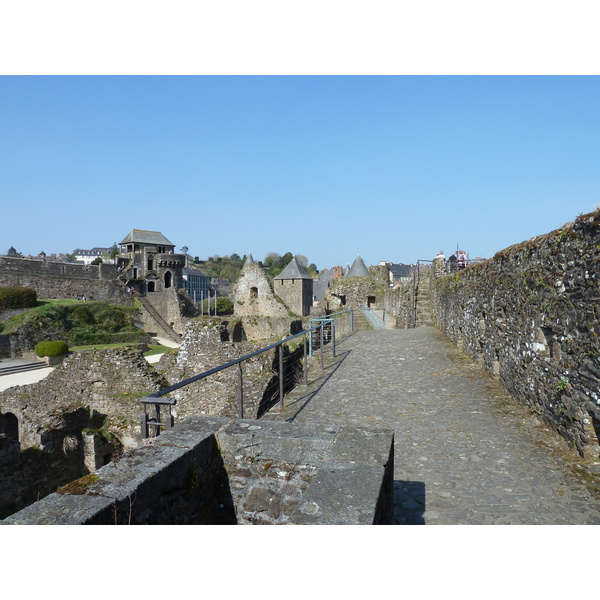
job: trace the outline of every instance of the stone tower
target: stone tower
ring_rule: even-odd
[[[305,270],[297,261],[295,256],[279,275],[274,278],[274,291],[286,304],[293,312],[302,317],[307,316],[310,312],[313,301],[313,279],[307,274]]]
[[[173,253],[175,246],[160,232],[133,229],[120,243],[122,252],[118,259],[119,278],[144,297],[149,293],[163,291],[171,288],[178,289],[183,288],[183,269],[186,264],[186,255]]]

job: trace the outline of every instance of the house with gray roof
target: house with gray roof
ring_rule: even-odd
[[[149,293],[157,292],[172,288],[179,289],[183,288],[183,269],[186,265],[186,255],[174,253],[175,245],[171,242],[160,232],[137,229],[132,229],[130,233],[120,242],[121,250],[118,260],[118,266],[119,278],[131,289],[140,295],[145,296]]]

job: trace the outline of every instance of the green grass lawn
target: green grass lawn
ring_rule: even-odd
[[[82,346],[78,346],[70,347],[69,352],[83,351],[95,349],[102,349],[124,347],[130,346],[131,344],[122,343],[120,344],[101,344]],[[145,357],[164,353],[171,348],[158,344],[156,345],[148,345],[150,350],[144,353]]]

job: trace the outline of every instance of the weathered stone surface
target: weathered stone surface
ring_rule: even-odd
[[[87,481],[74,482],[65,488],[77,495],[54,493],[6,519],[1,524],[248,524],[337,523],[342,524],[390,523],[392,519],[393,435],[389,432],[350,431],[337,442],[334,434],[341,430],[327,425],[310,425],[245,421],[228,423],[223,419],[191,419],[123,456],[120,460],[101,468]],[[242,456],[238,453],[239,431],[261,431],[260,457],[244,447]],[[371,444],[375,437],[382,452],[372,456],[360,448]],[[355,459],[348,462],[329,460],[333,454]],[[290,460],[285,463],[276,455],[283,449]],[[266,444],[268,437],[279,438],[279,443]],[[311,504],[318,505],[318,514],[311,514]],[[316,480],[321,489],[310,491]],[[310,452],[305,449],[312,445],[317,447]],[[354,458],[351,447],[358,449]],[[311,456],[311,464],[304,461]]]
[[[433,304],[437,326],[493,375],[499,378],[505,389],[558,431],[582,454],[599,456],[598,437],[600,426],[600,210],[543,236],[537,237],[499,252],[491,259],[454,274],[434,277],[432,285]]]

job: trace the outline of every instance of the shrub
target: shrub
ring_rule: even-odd
[[[90,325],[95,323],[94,315],[93,315],[91,310],[85,305],[76,305],[72,310],[72,317],[74,322],[77,326],[84,325]]]
[[[32,288],[17,286],[13,286],[9,287],[4,287],[0,288],[0,310],[7,309],[27,308],[36,306],[37,300],[37,296],[36,291]]]
[[[115,307],[109,306],[96,315],[97,322],[102,326],[102,328],[109,332],[117,332],[128,325],[128,320],[124,312]]]
[[[42,357],[46,356],[51,357],[62,356],[68,353],[68,346],[66,342],[62,341],[44,341],[38,343],[35,348],[35,352],[37,356]]]

